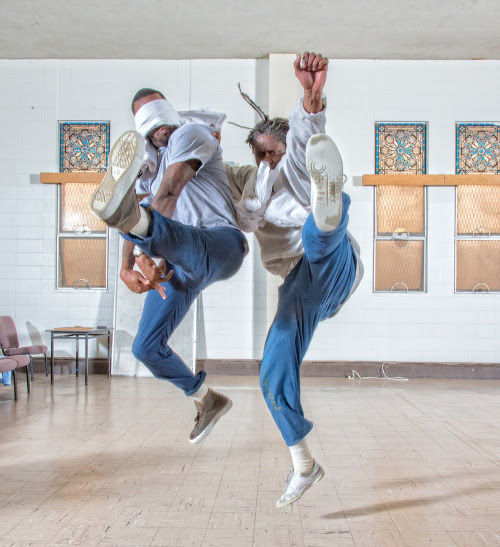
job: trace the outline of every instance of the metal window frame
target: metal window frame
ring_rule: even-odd
[[[373,262],[372,285],[373,293],[401,293],[405,294],[412,293],[414,294],[427,293],[427,256],[428,250],[427,239],[428,217],[427,211],[428,209],[428,187],[423,187],[424,196],[423,197],[423,226],[424,230],[423,235],[412,235],[408,233],[408,237],[397,236],[394,231],[392,235],[378,235],[377,230],[377,186],[374,186],[374,227],[373,250]],[[402,290],[388,290],[376,289],[376,245],[377,241],[423,241],[422,287],[421,290],[412,289]],[[393,286],[401,283],[405,285],[403,282],[396,282]]]
[[[74,291],[83,290],[87,291],[91,290],[100,292],[107,291],[109,287],[108,272],[109,274],[109,228],[106,228],[106,232],[61,232],[60,228],[61,224],[61,185],[58,185],[57,200],[57,218],[56,249],[56,273],[55,280],[56,284],[55,289],[58,291]],[[64,287],[60,286],[59,268],[60,260],[60,239],[77,239],[79,238],[92,239],[104,239],[106,242],[106,249],[105,278],[106,282],[104,287],[88,287],[82,286],[74,287]]]
[[[457,261],[457,246],[459,241],[500,241],[500,234],[493,234],[495,235],[481,233],[476,235],[472,234],[457,234],[458,222],[458,192],[459,188],[455,186],[455,225],[454,230],[455,232],[454,237],[454,293],[457,294],[467,295],[474,294],[482,294],[486,295],[491,294],[499,294],[500,290],[490,290],[488,286],[488,291],[475,291],[474,288],[478,285],[484,283],[479,283],[471,290],[461,290],[457,288],[457,272],[458,268]]]

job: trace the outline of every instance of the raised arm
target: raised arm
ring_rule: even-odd
[[[322,96],[324,87],[326,82],[328,67],[328,58],[324,57],[320,54],[306,52],[302,55],[298,55],[294,63],[295,73],[304,90],[303,106],[307,112],[312,114],[320,112],[323,108],[323,101]]]
[[[302,55],[297,57],[294,63],[295,73],[304,90],[304,95],[302,100],[296,103],[292,110],[289,118],[290,128],[286,137],[287,147],[286,154],[282,161],[281,166],[293,196],[302,206],[308,208],[310,204],[310,178],[305,165],[305,153],[307,142],[312,135],[325,132],[326,122],[326,104],[323,98],[323,91],[326,81],[328,66],[328,59],[319,54],[306,52]]]

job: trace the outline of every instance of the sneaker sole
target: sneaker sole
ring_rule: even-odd
[[[323,468],[320,468],[320,471],[314,481],[309,485],[299,494],[293,498],[290,499],[285,502],[280,503],[276,501],[276,507],[280,508],[293,503],[299,499],[306,491],[323,478],[325,473]]]
[[[306,166],[311,178],[311,201],[313,216],[318,229],[329,232],[339,225],[342,214],[342,200],[343,166],[342,159],[337,147],[334,142],[329,136],[322,134],[312,135],[306,146]]]
[[[189,439],[190,444],[196,444],[202,441],[207,437],[221,417],[227,413],[231,409],[233,404],[229,398],[228,403],[216,414],[207,428],[197,437],[193,439]]]
[[[90,207],[95,216],[105,221],[108,225],[115,226],[114,217],[118,220],[121,216],[117,213],[120,206],[125,199],[135,198],[135,182],[142,166],[145,147],[144,139],[135,131],[128,131],[121,135],[112,148],[109,159],[109,167],[102,181],[91,197]]]

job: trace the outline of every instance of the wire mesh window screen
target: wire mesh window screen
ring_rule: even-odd
[[[456,291],[468,291],[481,292],[500,291],[500,240],[456,240]]]
[[[375,240],[375,291],[424,291],[424,241],[420,240],[414,241],[410,241]]]
[[[106,276],[107,242],[106,238],[66,237],[59,237],[59,263],[58,288],[106,288]]]
[[[61,185],[60,194],[60,232],[91,232],[106,233],[106,224],[92,214],[89,205],[90,198],[99,184],[88,184],[70,183]]]
[[[424,235],[425,227],[425,215],[424,208],[425,204],[424,191],[423,187],[410,186],[406,187],[400,186],[377,186],[376,191],[376,231],[377,235],[390,234],[397,232],[407,231],[409,235]]]
[[[500,235],[500,186],[490,186],[473,185],[469,186],[458,186],[456,189],[456,227],[457,235]]]

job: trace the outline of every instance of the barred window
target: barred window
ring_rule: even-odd
[[[57,256],[57,289],[97,288],[102,289],[107,289],[108,247],[108,232],[106,224],[92,214],[89,207],[90,198],[98,185],[85,183],[68,183],[59,185],[58,208]]]
[[[419,186],[381,186],[375,187],[374,268],[374,292],[426,292],[426,256],[427,252],[426,213],[427,189]]]

